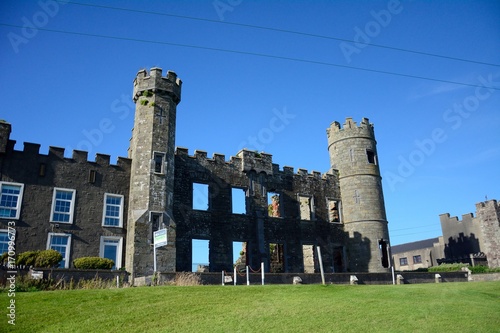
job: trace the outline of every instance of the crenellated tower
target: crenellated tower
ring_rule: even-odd
[[[153,232],[163,228],[168,228],[168,245],[157,249],[157,271],[164,272],[174,272],[176,265],[175,224],[173,217],[174,164],[176,117],[176,108],[181,98],[181,81],[174,72],[168,71],[166,76],[162,76],[162,68],[152,68],[148,74],[146,70],[139,71],[134,81],[133,98],[136,105],[134,125],[129,151],[129,156],[132,160],[130,182],[129,210],[128,217],[126,249],[126,270],[132,274],[132,278],[152,274],[154,270],[153,247]]]
[[[342,220],[345,232],[348,237],[347,244],[348,269],[353,272],[359,271],[378,272],[387,272],[390,267],[389,237],[380,172],[377,157],[376,143],[373,126],[367,118],[363,118],[359,127],[351,118],[347,118],[343,126],[334,121],[327,130],[328,146],[331,168],[338,170],[341,196],[342,200]]]

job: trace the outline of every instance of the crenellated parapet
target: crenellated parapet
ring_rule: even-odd
[[[162,76],[162,69],[156,67],[150,69],[149,76],[145,69],[138,72],[134,81],[133,98],[134,102],[136,102],[140,96],[144,96],[144,92],[159,93],[168,94],[177,105],[181,99],[181,91],[182,81],[178,78],[176,73],[172,71],[168,71],[166,76]]]
[[[41,145],[36,143],[24,142],[23,145],[23,150],[15,150],[14,147],[15,142],[11,140],[11,149],[7,152],[14,155],[22,155],[22,158],[31,161],[44,161],[52,159],[55,160],[60,160],[82,164],[87,163],[96,164],[102,166],[115,166],[126,169],[130,169],[131,160],[128,158],[118,157],[116,164],[111,164],[110,155],[106,154],[96,153],[94,161],[88,159],[88,151],[77,150],[73,150],[71,158],[65,157],[65,148],[52,146],[49,146],[48,154],[44,154],[40,153],[40,149]]]
[[[350,117],[348,117],[342,127],[339,122],[335,121],[331,123],[330,127],[326,130],[328,139],[329,146],[333,143],[349,138],[366,138],[370,139],[375,140],[374,127],[372,123],[370,123],[368,118],[362,118],[361,122],[359,125]]]
[[[338,180],[338,171],[334,170],[328,173],[323,174],[314,170],[310,172],[306,169],[298,168],[296,173],[293,167],[285,166],[281,169],[279,164],[272,163],[272,155],[264,152],[259,153],[254,151],[244,149],[238,152],[236,156],[232,156],[227,160],[225,154],[213,153],[210,159],[207,152],[202,150],[195,150],[193,155],[189,155],[189,149],[181,147],[176,147],[175,156],[184,157],[196,160],[204,165],[216,164],[221,165],[225,165],[233,169],[246,173],[252,171],[258,174],[262,172],[269,176],[279,175],[288,176],[298,176],[306,178],[311,178],[327,180],[331,181]]]

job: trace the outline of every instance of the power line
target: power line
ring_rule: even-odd
[[[292,61],[342,68],[368,72],[397,76],[416,79],[445,83],[478,88],[484,88],[494,90],[500,90],[500,88],[468,83],[459,82],[425,77],[421,76],[406,74],[392,72],[380,70],[338,64],[304,59],[281,56],[259,53],[244,51],[226,49],[186,44],[141,39],[126,37],[121,37],[95,34],[79,32],[75,32],[59,30],[43,28],[36,28],[41,31],[42,31],[72,35],[110,39],[117,40],[166,45],[181,47],[237,54],[247,55],[275,59]],[[17,28],[23,28],[23,26],[4,23],[0,23],[0,26],[5,26]]]
[[[75,2],[65,2],[64,3],[75,5],[123,11],[162,16],[172,17],[182,19],[193,20],[234,26],[278,32],[298,35],[323,39],[333,40],[346,42],[360,44],[354,40],[347,39],[323,35],[309,33],[291,30],[241,23],[233,22],[229,22],[197,17],[188,16],[141,10],[118,7],[90,4]],[[445,59],[491,66],[500,67],[500,64],[490,63],[455,57],[436,54],[426,52],[407,49],[372,43],[361,43],[364,45],[396,51],[416,54]]]
[[[406,230],[415,229],[427,227],[434,226],[436,226],[436,224],[428,224],[430,225],[426,225],[414,227],[406,228],[394,229],[391,231],[399,231]]]

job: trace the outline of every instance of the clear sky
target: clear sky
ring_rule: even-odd
[[[455,217],[475,211],[475,203],[489,199],[500,199],[500,1],[256,1],[244,0],[172,1],[102,1],[84,0],[61,4],[50,0],[32,1],[3,0],[0,4],[0,92],[2,99],[0,117],[13,124],[12,139],[17,141],[16,149],[22,150],[24,141],[42,144],[41,153],[47,154],[49,146],[65,147],[67,158],[73,149],[88,150],[92,160],[96,152],[110,154],[114,162],[118,156],[126,156],[133,123],[132,84],[138,70],[156,67],[175,71],[183,81],[182,100],[178,107],[176,145],[194,150],[225,154],[227,159],[243,147],[271,153],[275,164],[324,172],[329,170],[326,131],[332,121],[343,122],[348,116],[359,123],[364,116],[374,123],[392,245],[440,236],[439,214],[448,213]]]

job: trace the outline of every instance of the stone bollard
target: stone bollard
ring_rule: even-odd
[[[441,275],[436,273],[435,276],[435,283],[440,283],[441,281]]]
[[[403,284],[404,284],[404,278],[401,274],[397,274],[397,283],[398,285]]]
[[[354,275],[350,275],[350,284],[353,285],[357,285],[358,283],[358,278]]]
[[[302,279],[298,276],[294,276],[293,279],[293,284],[295,285],[302,284]]]

